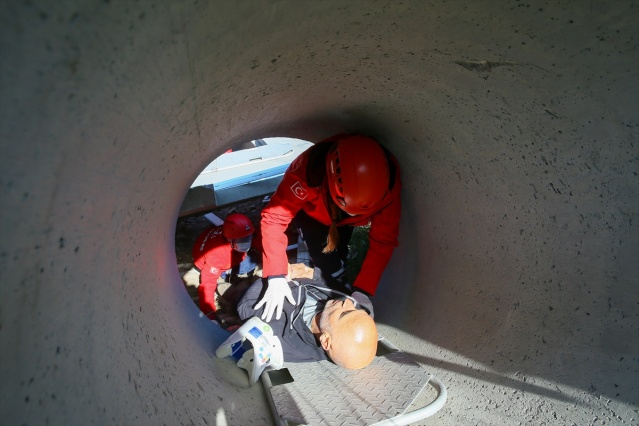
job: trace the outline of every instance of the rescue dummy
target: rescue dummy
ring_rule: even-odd
[[[259,343],[259,348],[250,353],[248,360],[238,362],[239,366],[248,370],[253,380],[268,364],[273,368],[281,368],[281,362],[307,362],[329,360],[344,368],[351,369],[360,369],[369,365],[376,353],[378,337],[376,326],[373,317],[373,307],[367,296],[359,292],[355,292],[350,296],[326,286],[317,268],[312,277],[286,281],[289,288],[300,302],[296,306],[289,304],[285,306],[282,317],[263,322],[259,318],[265,308],[255,309],[256,303],[262,290],[263,280],[259,279],[250,287],[237,304],[239,316],[247,322],[230,337],[216,352],[219,357],[227,356],[233,352],[232,346],[246,338],[248,333],[254,338],[258,337],[269,343]],[[256,354],[267,354],[256,360],[264,366],[260,370],[254,363]],[[249,332],[253,327],[257,327],[257,331]],[[270,358],[271,354],[276,354],[275,358]]]

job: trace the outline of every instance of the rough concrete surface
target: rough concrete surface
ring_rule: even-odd
[[[340,131],[362,131],[377,136],[400,160],[404,185],[400,242],[374,300],[382,334],[436,374],[448,387],[449,399],[444,409],[423,423],[435,425],[639,424],[639,236],[637,230],[638,192],[639,7],[635,1],[323,1],[189,1],[7,0],[0,2],[0,284],[0,419],[10,425],[163,424],[268,424],[271,415],[259,385],[250,389],[230,360],[215,360],[213,352],[225,335],[201,317],[183,287],[176,265],[174,239],[179,206],[198,172],[230,146],[261,137],[284,136],[314,141]]]

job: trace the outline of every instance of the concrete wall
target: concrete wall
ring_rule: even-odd
[[[636,2],[528,2],[406,1],[402,2],[48,1],[2,1],[0,12],[0,196],[2,200],[0,254],[0,414],[3,424],[265,424],[271,419],[262,391],[239,383],[232,363],[214,360],[213,351],[225,336],[202,318],[184,290],[175,265],[174,229],[181,201],[200,170],[230,146],[259,137],[284,136],[313,140],[341,131],[363,131],[378,136],[402,162],[404,186],[400,243],[375,300],[381,331],[449,385],[449,403],[429,424],[637,424],[639,365],[638,111],[639,11]]]

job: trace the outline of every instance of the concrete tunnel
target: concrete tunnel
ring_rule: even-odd
[[[400,240],[374,300],[380,332],[440,379],[448,387],[448,404],[424,425],[639,424],[639,254],[638,221],[639,5],[632,1],[358,1],[344,2],[244,1],[5,1],[0,5],[1,201],[0,299],[1,375],[0,423],[10,425],[163,424],[228,425],[270,424],[271,414],[261,385],[250,387],[230,360],[216,360],[214,351],[227,335],[202,317],[186,293],[176,267],[174,241],[178,211],[189,186],[207,163],[235,144],[257,138],[284,136],[314,141],[337,132],[366,132],[379,138],[400,160],[404,185]]]

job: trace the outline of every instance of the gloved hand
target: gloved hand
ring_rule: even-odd
[[[275,277],[273,278],[269,278],[266,291],[262,299],[255,305],[254,309],[257,310],[265,304],[265,308],[261,318],[268,323],[271,319],[276,309],[277,310],[276,319],[280,319],[285,301],[285,297],[292,305],[296,305],[290,288],[286,279],[282,277]]]

